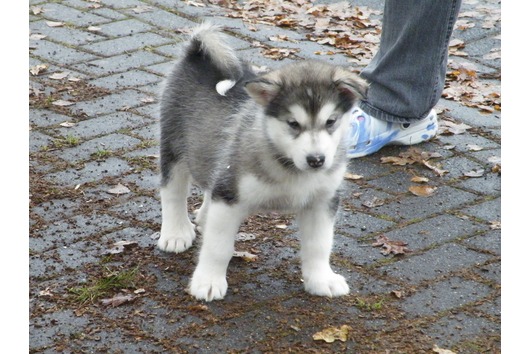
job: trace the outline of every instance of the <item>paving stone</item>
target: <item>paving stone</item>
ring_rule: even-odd
[[[160,202],[154,198],[144,197],[138,197],[130,200],[118,206],[110,208],[110,210],[125,218],[134,218],[135,220],[146,221],[157,223],[161,221]]]
[[[491,281],[496,284],[501,284],[501,263],[499,262],[496,262],[483,266],[475,271],[479,274],[483,277]]]
[[[87,318],[76,316],[72,310],[61,310],[53,313],[45,314],[37,318],[33,318],[30,323],[29,328],[30,337],[32,339],[29,344],[30,349],[36,349],[53,345],[55,339],[62,336],[66,337],[78,335],[81,329],[91,321]]]
[[[106,214],[98,213],[93,213],[88,215],[78,215],[74,217],[66,219],[62,219],[51,222],[47,228],[35,231],[35,234],[30,234],[30,250],[33,252],[42,252],[53,249],[67,247],[81,240],[86,239],[95,234],[108,230],[126,225],[124,221]]]
[[[440,186],[433,195],[426,197],[411,196],[401,198],[399,201],[388,203],[382,206],[371,209],[373,212],[386,215],[394,219],[402,219],[406,220],[417,219],[421,219],[436,214],[448,211],[459,207],[466,203],[472,202],[478,198],[474,194],[446,186]]]
[[[427,331],[440,348],[449,348],[461,342],[468,343],[473,348],[474,339],[484,343],[484,338],[490,336],[499,336],[501,327],[499,323],[494,323],[483,317],[475,317],[465,314],[457,314],[443,317],[435,324],[429,327]],[[458,353],[467,353],[465,348]],[[474,353],[476,349],[470,349],[469,353]]]
[[[60,219],[64,219],[68,218],[72,216],[76,213],[78,206],[78,202],[68,199],[58,199],[47,202],[45,202],[36,206],[31,209],[32,212],[51,222]]]
[[[417,251],[435,245],[451,241],[456,239],[473,235],[479,231],[487,229],[487,226],[483,225],[467,220],[461,219],[451,215],[441,215],[398,229],[386,232],[385,236],[392,240],[399,240],[407,243],[410,250]]]
[[[112,152],[124,149],[130,149],[141,142],[140,140],[123,134],[110,134],[102,137],[86,141],[72,148],[62,149],[54,153],[58,157],[70,161],[77,161],[89,159],[99,152],[104,151]]]
[[[74,49],[58,44],[49,41],[45,40],[38,41],[36,48],[31,50],[29,54],[39,57],[46,62],[51,62],[59,64],[72,64],[84,61],[92,60],[97,58],[97,56],[78,50]]]
[[[482,219],[486,221],[501,221],[501,203],[500,199],[494,199],[463,209],[462,212],[469,215]]]
[[[379,232],[395,225],[395,223],[388,220],[386,220],[367,214],[360,212],[347,210],[340,207],[339,211],[336,215],[336,232],[357,237],[362,237],[372,233]]]
[[[124,90],[117,93],[97,98],[93,100],[76,103],[76,108],[83,112],[89,117],[106,114],[115,113],[120,110],[134,108],[142,105],[141,99],[145,97],[145,94],[134,90]]]
[[[164,62],[159,64],[147,66],[145,69],[151,72],[153,72],[160,75],[166,78],[173,68],[175,64],[172,62]]]
[[[127,18],[127,16],[117,11],[113,10],[109,8],[105,8],[101,7],[103,8],[94,9],[90,11],[90,12],[99,16],[114,20],[122,20]]]
[[[30,131],[29,137],[30,139],[29,151],[32,152],[36,152],[40,151],[47,146],[48,146],[52,143],[53,139],[52,137],[36,131]]]
[[[109,134],[115,132],[125,129],[132,129],[145,124],[149,121],[146,118],[129,112],[118,112],[77,122],[73,127],[67,128],[60,128],[56,130],[63,136],[71,135],[72,136],[87,139],[105,134]]]
[[[143,20],[149,23],[154,26],[174,31],[178,30],[187,29],[198,25],[198,23],[194,22],[182,17],[164,10],[153,8],[153,10],[148,12],[144,12],[137,14],[133,12],[131,15]]]
[[[85,167],[80,170],[72,170],[72,169],[50,174],[45,178],[48,180],[57,182],[59,185],[76,187],[76,185],[90,182],[94,182],[102,178],[110,176],[117,176],[125,172],[130,170],[130,166],[124,160],[112,157],[102,161],[94,161],[85,164]]]
[[[107,75],[127,71],[134,68],[140,68],[167,60],[166,58],[147,51],[136,51],[138,52],[119,55],[78,64],[74,66],[76,68],[81,71],[87,72],[94,75],[99,76]]]
[[[469,178],[459,183],[459,187],[461,187],[487,195],[498,196],[501,194],[501,176],[496,173],[494,173],[487,171],[484,176],[477,178]]]
[[[460,307],[481,299],[489,295],[491,289],[486,285],[457,277],[453,277],[430,286],[429,288],[420,290],[413,295],[407,298],[400,304],[402,309],[407,312],[408,317],[413,317],[434,315],[442,311],[445,311]]]
[[[455,118],[457,122],[462,122],[469,125],[482,128],[495,127],[499,127],[501,123],[500,120],[500,113],[484,114],[473,108],[465,106],[457,102],[445,99],[441,99],[437,105],[449,109],[448,116]]]
[[[157,83],[161,81],[160,77],[141,70],[133,70],[104,77],[89,81],[91,84],[96,86],[101,87],[107,88],[111,90],[117,90],[127,88],[142,86],[149,84]]]
[[[46,38],[51,39],[56,42],[64,43],[75,46],[86,44],[95,41],[100,40],[105,38],[96,33],[67,27],[50,27],[45,23],[48,21],[41,20],[41,21],[30,22],[30,30],[31,34],[39,34],[46,35]]]
[[[135,0],[101,0],[101,3],[111,8],[120,9],[136,7],[145,5],[145,3],[141,1]]]
[[[465,245],[472,247],[476,249],[485,250],[493,253],[497,255],[501,256],[501,230],[492,230],[484,234],[473,237],[464,241]]]
[[[180,58],[183,52],[184,52],[185,44],[186,43],[180,42],[176,43],[172,43],[167,45],[159,46],[155,48],[154,47],[154,51],[163,55],[176,59]],[[174,64],[177,61],[173,61]]]
[[[472,267],[484,262],[491,258],[487,255],[470,250],[456,244],[450,243],[430,250],[422,254],[410,256],[399,260],[391,264],[380,267],[379,271],[396,278],[414,284],[441,276],[460,269]]]
[[[42,109],[30,109],[29,116],[29,122],[33,125],[40,127],[46,127],[59,124],[71,120],[71,118],[67,116],[51,111]]]
[[[80,26],[87,27],[91,25],[96,25],[110,21],[108,19],[86,12],[81,11],[58,3],[50,3],[44,5],[43,8],[44,9],[43,16],[49,19],[66,23],[71,23]]]
[[[143,22],[133,19],[127,19],[122,21],[117,21],[99,26],[100,30],[98,33],[102,33],[114,37],[121,37],[135,34],[150,31],[153,27]]]
[[[169,40],[163,37],[153,33],[140,33],[133,36],[127,36],[103,41],[86,45],[81,48],[106,56],[110,56],[120,54],[137,50],[147,46],[157,46],[169,42]]]

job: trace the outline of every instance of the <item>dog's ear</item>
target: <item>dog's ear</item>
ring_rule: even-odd
[[[245,84],[245,90],[251,97],[255,101],[259,104],[263,106],[267,105],[276,97],[280,90],[280,86],[276,83],[268,80],[264,78],[258,78],[250,81]]]
[[[340,69],[335,72],[334,77],[334,81],[341,94],[344,95],[352,101],[354,102],[366,97],[368,86],[367,82],[357,75],[348,71],[343,69]]]

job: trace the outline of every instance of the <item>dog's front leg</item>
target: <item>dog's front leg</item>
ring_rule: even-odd
[[[304,282],[305,290],[310,293],[315,295],[332,297],[345,295],[349,293],[349,287],[343,276],[335,273],[330,266],[329,261],[333,243],[335,209],[329,205],[325,204],[319,204],[304,210],[297,215],[297,219],[301,235],[301,253],[302,273]]]
[[[198,264],[194,272],[190,285],[190,292],[196,299],[209,301],[223,299],[227,291],[226,271],[234,252],[234,244],[236,234],[243,219],[246,215],[238,205],[231,205],[227,204],[223,201],[213,201],[210,204],[206,218],[206,222],[203,234],[203,240],[200,252]]]

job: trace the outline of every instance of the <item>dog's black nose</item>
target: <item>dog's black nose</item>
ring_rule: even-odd
[[[307,162],[309,166],[313,168],[317,168],[321,167],[324,163],[325,159],[325,156],[323,155],[308,155],[307,158]]]

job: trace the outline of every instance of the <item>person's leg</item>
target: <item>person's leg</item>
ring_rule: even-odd
[[[381,40],[379,50],[373,59],[361,74],[370,84],[367,99],[360,103],[360,108],[368,114],[382,120],[394,122],[408,122],[426,117],[440,98],[443,89],[447,67],[448,45],[462,0],[387,0],[385,4]]]
[[[413,145],[427,140],[435,136],[438,128],[436,113],[433,108],[440,98],[443,91],[447,67],[448,45],[462,0],[387,0],[385,5],[381,40],[379,50],[368,66],[362,71],[361,76],[369,82],[368,95],[352,111],[352,126],[349,142],[348,156],[352,158],[364,156],[376,152],[384,146],[390,144]]]

